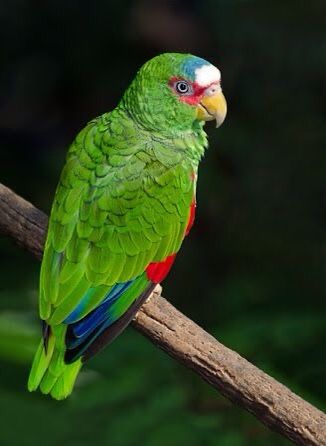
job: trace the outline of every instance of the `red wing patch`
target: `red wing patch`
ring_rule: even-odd
[[[160,262],[154,262],[149,264],[146,269],[146,273],[149,280],[154,283],[160,283],[166,276],[170,270],[174,261],[176,254],[172,254]]]

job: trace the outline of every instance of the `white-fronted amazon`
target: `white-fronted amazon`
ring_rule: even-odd
[[[221,75],[217,68],[203,59],[187,54],[167,54],[157,56],[142,66],[115,109],[91,121],[78,135],[70,147],[56,192],[50,218],[40,278],[40,316],[43,322],[43,337],[36,353],[30,374],[28,385],[30,392],[37,389],[57,399],[63,399],[70,394],[82,364],[117,336],[132,319],[135,313],[157,284],[165,278],[183,241],[193,222],[196,203],[195,195],[198,165],[207,145],[207,138],[203,128],[205,121],[215,120],[218,127],[226,116],[226,104],[221,88]]]

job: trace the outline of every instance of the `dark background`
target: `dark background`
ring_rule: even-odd
[[[0,61],[0,180],[48,213],[67,147],[76,133],[92,118],[113,108],[141,64],[158,53],[168,51],[190,52],[208,59],[222,70],[224,89],[230,112],[225,123],[217,132],[212,125],[206,125],[211,144],[199,172],[197,222],[164,286],[164,295],[176,306],[224,343],[322,409],[326,408],[325,313],[326,209],[325,158],[326,140],[326,1],[251,1],[247,0],[167,1],[35,1],[14,0],[0,3],[1,56]],[[28,371],[39,333],[37,317],[37,295],[39,264],[10,241],[2,238],[0,272],[0,441],[3,446],[56,445],[85,446],[96,444],[115,446],[141,445],[146,446],[203,445],[208,446],[285,445],[289,443],[263,426],[250,415],[229,403],[196,376],[173,361],[130,328],[105,351],[84,368],[72,397],[65,402],[55,402],[39,394],[30,394],[25,390]]]

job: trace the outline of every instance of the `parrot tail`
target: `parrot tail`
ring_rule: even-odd
[[[64,346],[66,330],[66,326],[61,325],[50,327],[46,342],[42,339],[36,352],[33,362],[28,381],[28,390],[33,391],[40,387],[42,394],[49,394],[55,399],[60,400],[64,399],[71,394],[76,379],[82,365],[81,359],[68,365],[64,361]]]

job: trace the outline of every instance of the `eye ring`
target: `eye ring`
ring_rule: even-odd
[[[175,85],[175,89],[179,94],[184,95],[188,93],[189,93],[190,89],[190,85],[186,81],[182,80],[178,81],[177,81]]]

